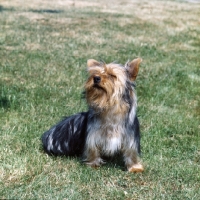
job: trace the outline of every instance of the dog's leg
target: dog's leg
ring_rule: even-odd
[[[100,154],[98,150],[99,149],[93,148],[94,149],[88,148],[86,148],[84,154],[84,158],[83,160],[87,165],[95,168],[100,166],[101,164],[105,164],[105,163],[101,157],[100,158]]]
[[[126,149],[123,153],[125,164],[126,165],[129,172],[143,172],[144,170],[143,166],[138,160],[137,151],[136,151],[132,149]]]

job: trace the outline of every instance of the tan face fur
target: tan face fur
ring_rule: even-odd
[[[138,58],[126,64],[126,66],[124,67],[118,64],[112,63],[109,64],[101,63],[93,59],[88,60],[87,62],[89,77],[85,85],[86,97],[88,104],[94,108],[99,109],[103,109],[104,111],[112,107],[112,111],[114,106],[120,108],[125,111],[125,109],[126,105],[122,105],[121,102],[122,95],[124,94],[124,89],[125,91],[127,79],[130,81],[134,81],[136,78],[138,73],[139,67],[141,60],[142,59]]]

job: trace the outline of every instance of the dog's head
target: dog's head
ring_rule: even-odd
[[[85,85],[85,92],[87,101],[90,106],[99,110],[99,109],[103,109],[110,108],[117,105],[123,104],[122,99],[123,96],[127,87],[127,83],[129,83],[135,80],[137,76],[139,68],[139,65],[142,60],[138,58],[132,61],[125,64],[125,66],[113,63],[107,64],[100,62],[97,61],[93,59],[89,59],[87,62],[88,71],[89,75],[88,79]],[[128,95],[131,95],[131,91],[130,94]]]

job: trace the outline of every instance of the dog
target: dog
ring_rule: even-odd
[[[141,58],[137,58],[129,62],[128,62],[123,66],[119,64],[113,63],[108,64],[91,59],[87,60],[87,69],[89,76],[84,87],[84,95],[88,105],[89,109],[87,112],[83,112],[67,117],[44,133],[42,137],[43,148],[50,155],[82,156],[83,162],[92,167],[99,167],[100,165],[106,163],[102,156],[111,157],[118,153],[123,155],[124,162],[129,172],[140,172],[144,171],[143,165],[140,162],[139,156],[140,154],[140,127],[138,118],[136,114],[137,100],[134,82],[138,74],[140,64],[142,60]]]

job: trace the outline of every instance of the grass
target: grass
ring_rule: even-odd
[[[27,1],[22,4],[15,0],[11,1],[3,0],[0,4],[0,22],[1,26],[0,39],[0,164],[0,198],[5,199],[146,199],[199,199],[200,193],[200,68],[200,29],[199,24],[200,4],[195,4],[184,1],[103,1],[38,1]],[[42,150],[40,138],[43,132],[58,121],[65,115],[70,115],[87,109],[85,102],[81,97],[84,82],[87,76],[86,71],[86,60],[92,58],[109,62],[116,61],[123,64],[128,60],[136,58],[141,56],[143,60],[137,81],[138,107],[138,113],[141,124],[142,138],[142,158],[146,171],[141,174],[131,174],[125,171],[124,166],[116,160],[109,163],[97,170],[91,169],[81,164],[79,158],[49,157]]]

